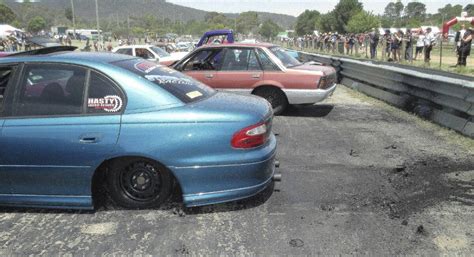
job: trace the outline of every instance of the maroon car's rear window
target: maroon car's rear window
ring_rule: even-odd
[[[123,61],[113,62],[112,64],[130,71],[143,77],[164,89],[185,103],[189,103],[206,98],[215,93],[215,90],[192,78],[170,68],[157,64],[153,62],[141,59],[128,59]]]

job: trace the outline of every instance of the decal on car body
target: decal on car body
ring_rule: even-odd
[[[109,95],[102,98],[88,98],[88,107],[91,108],[103,110],[107,112],[118,112],[121,108],[123,104],[122,100],[119,96],[115,95]]]

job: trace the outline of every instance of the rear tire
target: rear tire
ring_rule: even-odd
[[[261,97],[267,100],[271,105],[273,109],[274,114],[277,115],[282,114],[288,106],[288,101],[285,94],[284,93],[281,89],[272,87],[265,87],[261,88],[258,88],[253,94]]]
[[[160,164],[147,159],[136,158],[132,159],[122,160],[115,161],[111,164],[107,173],[107,186],[109,194],[112,200],[118,205],[125,208],[137,209],[150,208],[154,208],[158,207],[169,198],[171,193],[173,180],[167,168]]]

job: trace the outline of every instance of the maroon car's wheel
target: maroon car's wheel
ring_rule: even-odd
[[[274,115],[278,115],[284,112],[288,105],[288,101],[285,94],[278,88],[268,87],[264,87],[262,88],[258,88],[254,93],[254,94],[263,98],[267,100],[271,105],[273,109]]]
[[[172,181],[170,173],[163,165],[144,159],[136,159],[127,161],[115,161],[110,167],[107,174],[107,182],[110,196],[115,203],[123,207],[130,208],[148,208],[157,207],[169,198],[172,187]]]

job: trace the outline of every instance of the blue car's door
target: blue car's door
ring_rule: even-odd
[[[97,166],[113,152],[118,138],[123,100],[123,96],[113,82],[99,73],[75,66],[54,64],[43,64],[39,65],[25,65],[23,76],[17,88],[11,116],[5,120],[0,143],[0,155],[5,157],[4,168],[11,181],[12,192],[22,203],[35,204],[51,201],[50,197],[54,197],[57,205],[90,205],[91,185],[92,175]]]
[[[4,146],[2,142],[2,129],[5,121],[5,117],[6,109],[10,107],[15,81],[15,72],[17,69],[17,65],[0,65],[0,148],[3,148]],[[5,163],[5,159],[3,155],[4,154],[0,154],[0,198],[8,196],[11,192],[11,182],[9,177],[4,167]]]

